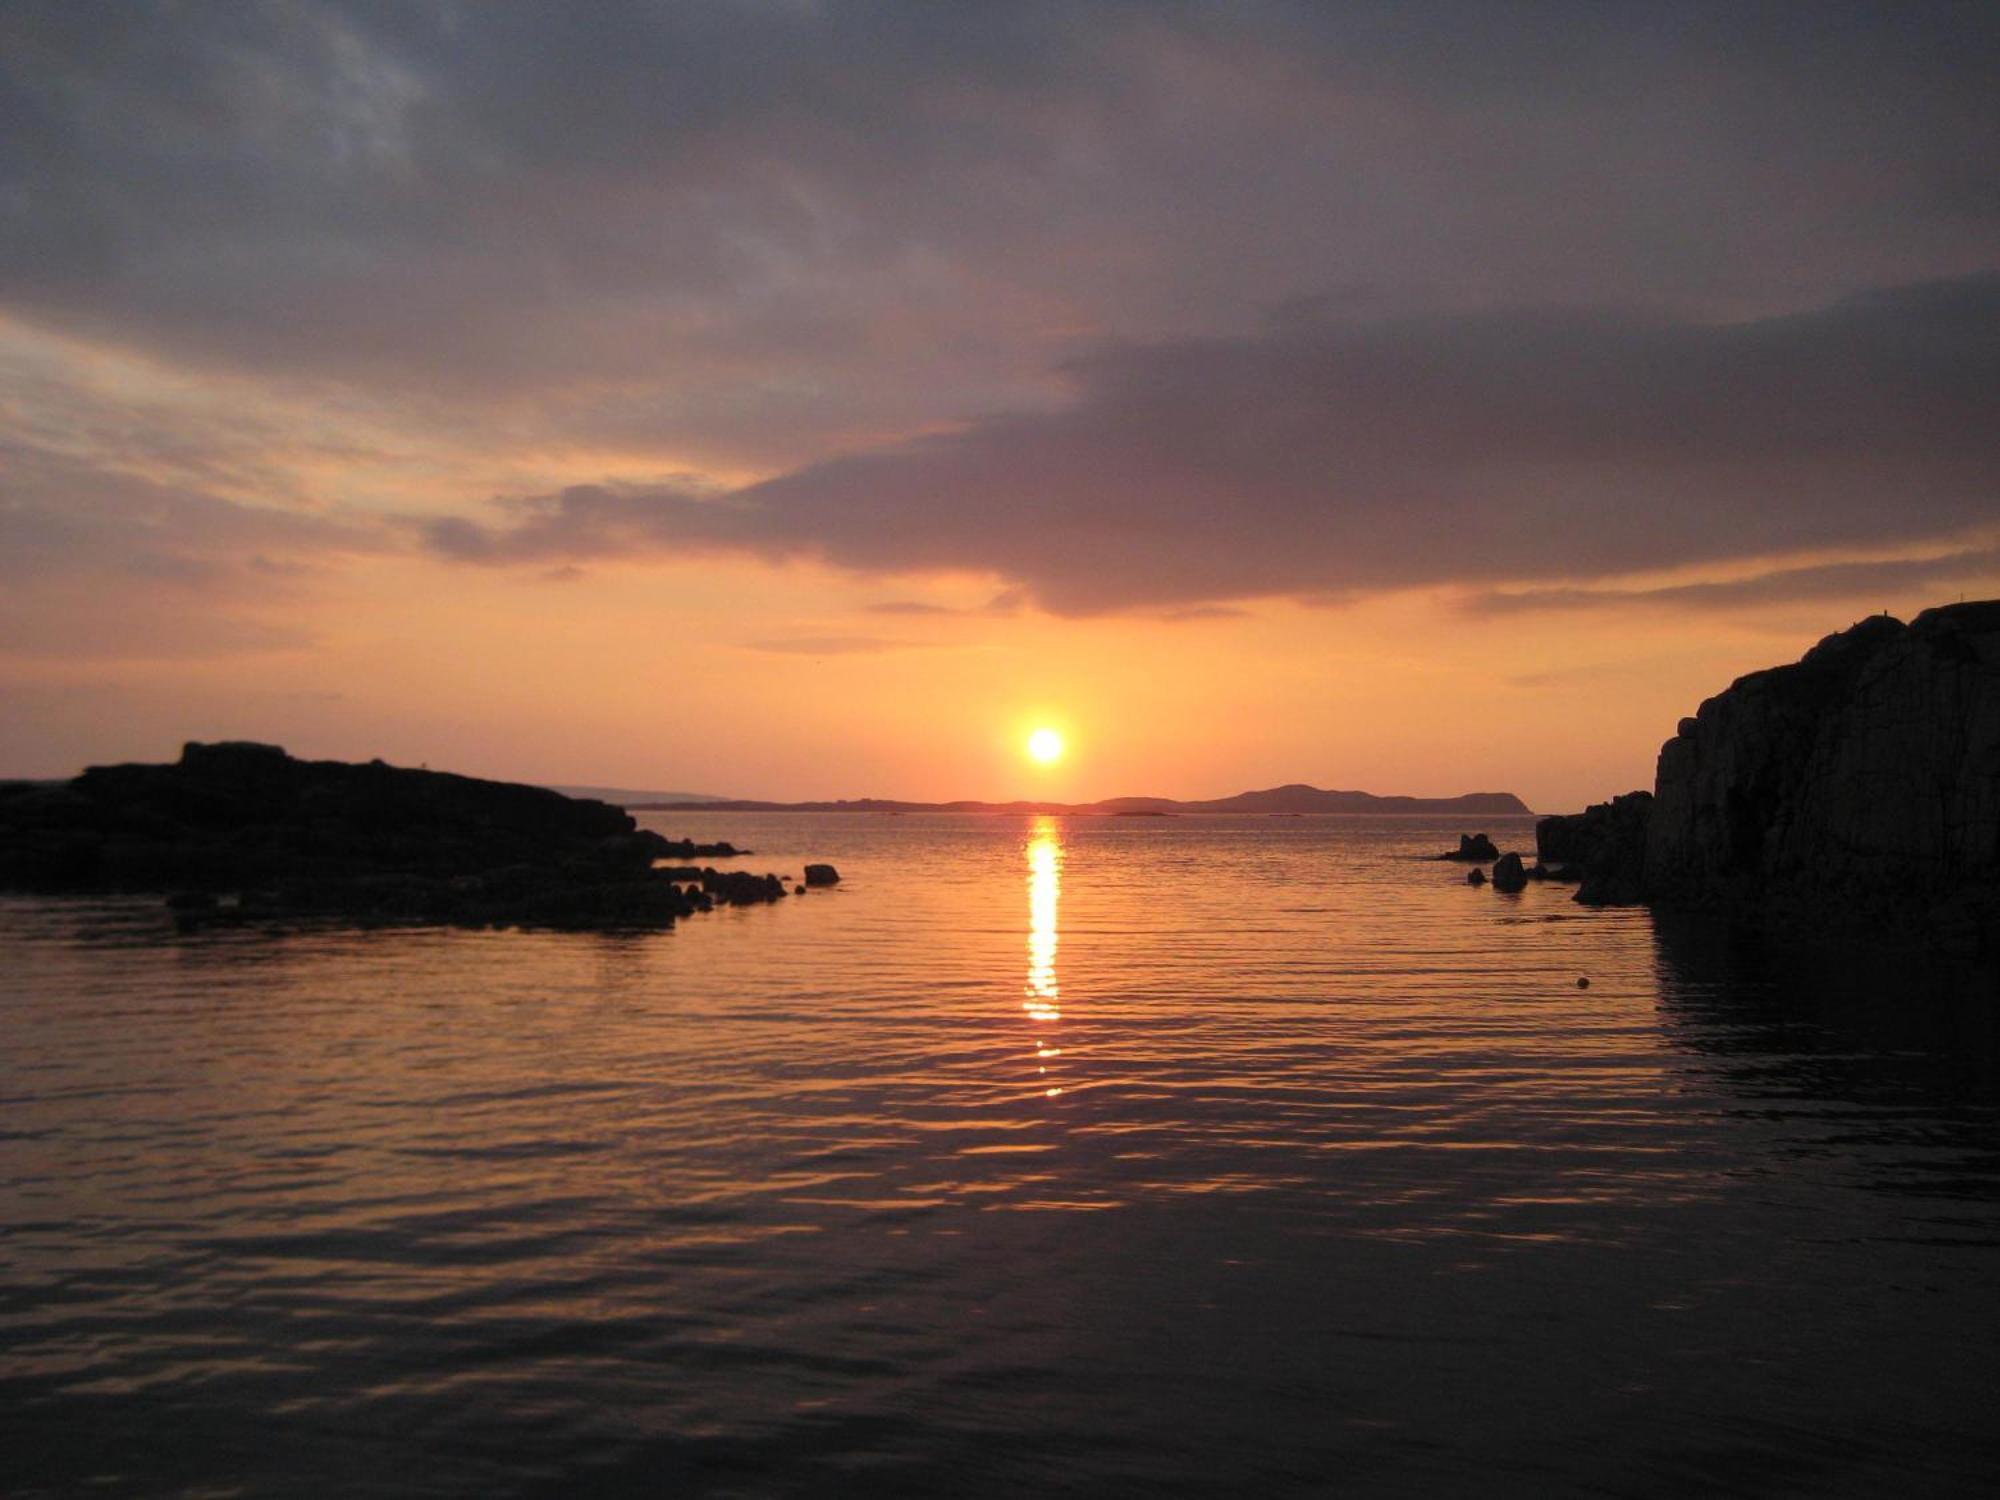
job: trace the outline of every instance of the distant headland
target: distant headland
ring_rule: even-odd
[[[747,854],[730,844],[669,839],[602,801],[572,799],[548,789],[387,765],[298,760],[276,746],[243,742],[187,743],[177,763],[95,766],[66,783],[0,783],[0,889],[45,893],[162,893],[183,926],[316,920],[358,924],[544,928],[595,931],[658,929],[715,906],[769,902],[839,878],[830,866],[805,866],[803,883],[691,862]]]
[[[1126,816],[1195,814],[1286,815],[1333,814],[1421,815],[1484,817],[1533,814],[1521,799],[1508,792],[1480,792],[1445,798],[1381,796],[1359,791],[1329,790],[1296,783],[1217,799],[1188,801],[1154,797],[1121,797],[1080,804],[1023,800],[999,803],[975,800],[928,802],[870,798],[785,803],[742,799],[626,803],[634,810],[756,812],[967,813]]]

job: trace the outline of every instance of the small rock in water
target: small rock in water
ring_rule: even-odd
[[[1499,857],[1499,851],[1486,833],[1460,835],[1460,844],[1457,851],[1447,853],[1439,857],[1447,860],[1487,862]]]
[[[1495,890],[1506,893],[1518,892],[1524,889],[1529,881],[1519,853],[1509,852],[1498,860],[1492,871],[1492,880]]]
[[[1486,884],[1487,878],[1484,871],[1478,867],[1467,872],[1466,883],[1472,886],[1482,886]]]
[[[806,886],[802,884],[796,884],[794,887],[794,895],[802,895],[806,893]]]
[[[1576,987],[1580,989],[1588,989],[1592,983],[1588,977],[1579,977],[1576,982]]]
[[[817,886],[838,884],[840,877],[835,867],[831,864],[817,863],[804,866],[804,885],[809,886]]]

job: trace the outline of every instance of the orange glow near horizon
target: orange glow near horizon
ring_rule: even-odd
[[[949,579],[892,584],[804,564],[787,572],[729,559],[588,568],[582,577],[460,566],[397,553],[359,556],[294,575],[258,574],[239,597],[218,591],[212,621],[189,610],[183,586],[125,589],[119,615],[58,610],[0,654],[0,775],[60,777],[97,762],[171,760],[185,739],[257,738],[309,757],[429,765],[505,780],[676,790],[787,801],[863,797],[1085,802],[1113,796],[1216,797],[1289,782],[1423,796],[1510,790],[1541,812],[1567,811],[1652,781],[1656,753],[1684,715],[1739,674],[1787,661],[1868,611],[1842,604],[1784,603],[1714,615],[1633,608],[1580,625],[1573,613],[1527,614],[1478,630],[1450,591],[1412,591],[1324,607],[1264,600],[1217,618],[1165,621],[1134,612],[1071,620],[1030,609],[987,615],[962,606],[979,588]],[[1519,721],[1552,726],[1546,735],[1492,742],[1467,724]],[[1067,753],[1049,763],[1025,753],[1029,734],[1044,727],[1064,737]],[[1904,618],[1934,600],[1918,585],[1878,601]],[[922,595],[935,611],[882,614],[881,599]],[[30,581],[13,616],[52,596]]]

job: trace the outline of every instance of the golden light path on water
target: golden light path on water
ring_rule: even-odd
[[[1053,817],[1037,818],[1026,846],[1029,903],[1028,968],[1023,1007],[1034,1021],[1052,1026],[1060,1021],[1059,988],[1055,964],[1058,940],[1058,921],[1063,850],[1059,826]],[[1037,1038],[1037,1055],[1046,1074],[1046,1061],[1061,1054],[1046,1037]],[[1062,1091],[1052,1086],[1045,1091],[1052,1097]]]

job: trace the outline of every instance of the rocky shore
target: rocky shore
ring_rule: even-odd
[[[158,892],[186,924],[323,919],[376,925],[411,924],[587,930],[656,929],[716,905],[779,901],[789,890],[779,877],[669,861],[727,858],[745,853],[726,843],[702,845],[645,831],[621,809],[540,788],[386,765],[301,761],[275,746],[236,742],[186,745],[177,764],[94,766],[66,784],[0,784],[0,888],[47,893]]]
[[[1909,624],[1879,615],[1823,640],[1798,663],[1750,674],[1701,705],[1660,751],[1654,788],[1537,824],[1537,847],[1544,860],[1580,864],[1585,874],[1577,899],[1598,904],[1650,903],[1747,911],[1844,929],[1903,933],[1953,952],[2000,955],[2000,600],[1928,609]]]

